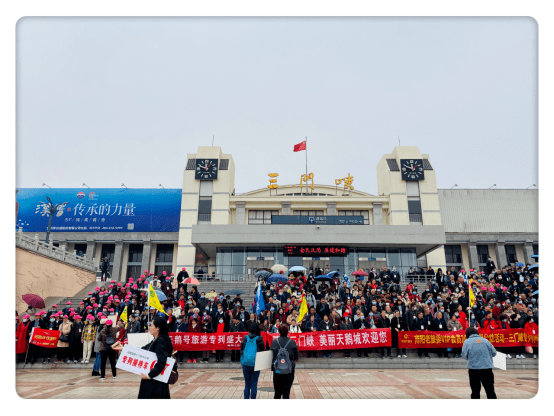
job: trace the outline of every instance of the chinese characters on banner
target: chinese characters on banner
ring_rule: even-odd
[[[116,368],[136,374],[148,374],[155,365],[157,361],[156,354],[152,352],[128,345],[125,345],[116,364]],[[161,374],[152,379],[166,383],[175,363],[175,359],[171,358],[168,358],[164,369],[162,370]]]
[[[391,338],[390,329],[368,329],[364,330],[326,331],[328,332],[318,331],[306,333],[294,334],[289,333],[289,337],[296,342],[300,351],[306,351],[324,349],[340,349],[371,348],[376,347],[391,346]],[[233,332],[235,333],[212,334],[168,333],[172,341],[174,350],[200,351],[207,350],[227,350],[240,349],[242,338],[247,335],[247,332]],[[270,345],[274,338],[278,338],[279,334],[262,333],[265,343]]]
[[[398,337],[399,343],[399,348],[461,348],[466,338],[464,329],[460,331],[446,331],[442,332],[436,331],[404,331],[400,332]],[[479,332],[481,336],[487,339],[496,347],[538,346],[538,335],[529,334],[522,329],[513,329],[486,331],[480,329]]]
[[[33,328],[32,337],[31,335],[30,343],[41,347],[52,348],[56,348],[60,332],[61,331],[55,330],[46,330],[38,328]]]
[[[311,246],[285,246],[284,248],[288,255],[311,254],[319,254],[317,255],[325,254],[329,255],[333,254],[346,255],[350,254],[347,247],[329,246],[321,246],[317,247]]]

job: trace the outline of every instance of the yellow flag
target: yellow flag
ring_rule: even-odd
[[[469,291],[469,299],[470,307],[473,308],[473,306],[475,303],[476,302],[474,293],[472,287],[473,280],[470,280],[468,289]]]
[[[297,323],[300,323],[302,320],[304,316],[308,312],[307,303],[305,295],[303,295],[303,297],[301,305],[299,310],[299,314]]]
[[[127,322],[127,306],[125,306],[124,311],[121,313],[120,318],[123,322]]]
[[[164,310],[159,300],[155,291],[152,286],[153,285],[149,285],[149,306],[152,307],[165,314],[168,315]]]

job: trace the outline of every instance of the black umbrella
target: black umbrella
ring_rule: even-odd
[[[225,292],[225,295],[240,295],[244,293],[243,291],[236,289],[232,289]]]
[[[320,275],[315,278],[316,281],[331,281],[332,279],[333,278],[328,275]]]
[[[264,279],[265,279],[272,275],[272,272],[265,270],[260,270],[255,273],[255,277],[260,277],[260,276]]]

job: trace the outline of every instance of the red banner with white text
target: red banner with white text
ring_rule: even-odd
[[[403,331],[398,334],[398,348],[461,348],[466,338],[464,329],[459,331]],[[490,341],[496,347],[508,347],[529,346],[538,347],[538,334],[530,334],[522,329],[505,329],[488,331],[479,329],[480,335]]]
[[[30,341],[33,344],[41,347],[52,348],[56,348],[60,332],[59,330],[46,330],[42,329],[38,328],[33,328],[33,332]]]
[[[369,348],[391,346],[391,333],[389,328],[383,329],[346,330],[336,331],[319,331],[304,333],[289,333],[289,338],[295,340],[300,351],[327,350]],[[248,332],[232,332],[234,333],[215,334],[169,333],[173,345],[173,349],[177,351],[231,350],[240,349],[242,339]],[[279,333],[262,333],[265,343],[271,345],[272,340],[278,337]]]

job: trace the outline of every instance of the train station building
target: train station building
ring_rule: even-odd
[[[148,270],[160,276],[163,271],[178,273],[182,267],[197,272],[201,266],[208,276],[223,280],[251,280],[258,268],[281,264],[289,267],[301,265],[309,269],[327,268],[347,273],[352,270],[395,266],[404,277],[413,267],[483,269],[489,255],[499,267],[517,261],[533,264],[531,255],[538,254],[538,190],[504,189],[437,189],[437,173],[433,167],[432,154],[422,154],[417,147],[395,147],[390,154],[383,155],[376,167],[377,196],[353,188],[350,175],[331,184],[313,184],[309,174],[299,178],[298,184],[278,185],[278,171],[271,175],[267,187],[240,194],[235,194],[235,164],[231,154],[225,154],[218,146],[199,146],[196,153],[188,154],[181,189],[127,189],[97,188],[18,189],[17,231],[45,241],[49,216],[42,204],[48,195],[55,204],[65,202],[52,218],[50,238],[53,244],[84,255],[99,264],[101,258],[108,257],[113,278],[121,280]]]

